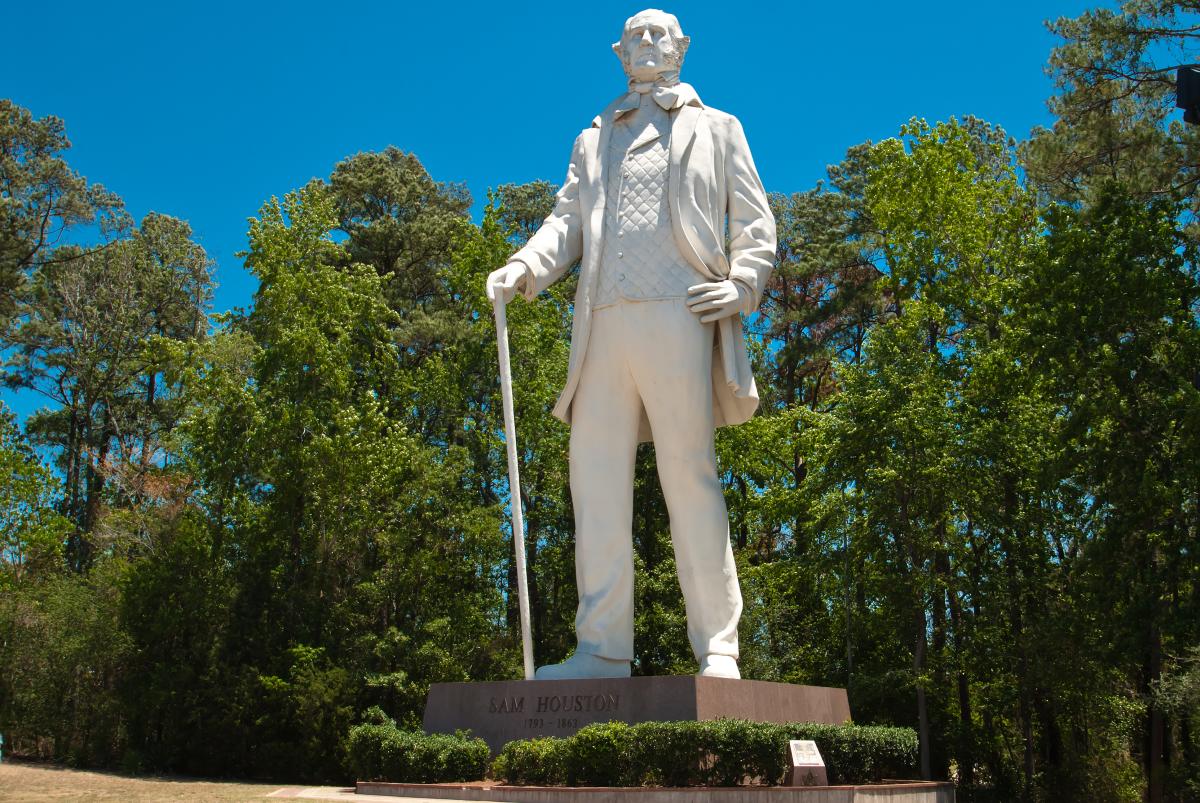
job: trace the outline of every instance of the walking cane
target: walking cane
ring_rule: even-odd
[[[493,303],[497,329],[498,350],[510,488],[510,504],[512,519],[512,528],[517,570],[520,624],[525,680],[534,679],[534,668],[527,583],[524,529],[520,487],[510,361],[505,302],[502,297],[496,297]]]

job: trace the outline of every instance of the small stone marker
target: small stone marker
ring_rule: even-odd
[[[810,740],[791,740],[789,743],[792,767],[788,786],[828,786],[828,779],[824,763],[815,742]]]

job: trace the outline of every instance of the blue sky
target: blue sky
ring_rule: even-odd
[[[11,5],[3,11],[8,30],[0,93],[39,115],[63,117],[73,146],[66,157],[78,172],[122,195],[135,219],[153,210],[188,220],[217,267],[216,312],[249,303],[255,286],[234,254],[245,246],[246,221],[266,200],[328,173],[344,157],[393,145],[417,154],[435,180],[465,182],[479,206],[490,186],[539,178],[561,182],[573,138],[625,84],[611,45],[638,4],[605,2],[291,3],[214,1],[206,3],[67,2]],[[1023,139],[1034,126],[1051,122],[1044,102],[1053,89],[1042,69],[1055,42],[1042,21],[1106,3],[1077,0],[1016,0],[1001,4],[954,1],[833,3],[689,2],[667,5],[693,40],[682,74],[707,103],[740,117],[766,187],[782,193],[809,189],[851,145],[892,136],[912,115],[934,120],[974,113]]]

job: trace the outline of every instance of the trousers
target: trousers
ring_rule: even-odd
[[[686,610],[689,641],[698,660],[708,654],[738,656],[737,626],[743,606],[729,536],[728,516],[715,459],[712,371],[715,324],[702,324],[681,298],[618,303],[594,311],[578,387],[572,403],[569,466],[576,525],[576,573],[579,597],[576,622],[579,651],[621,661],[633,659],[633,601],[634,579],[632,533],[634,472],[639,424],[643,407],[652,431],[659,477],[668,510],[672,542]]]

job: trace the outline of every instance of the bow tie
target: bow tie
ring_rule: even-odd
[[[652,98],[663,110],[670,111],[686,104],[691,98],[695,97],[695,92],[690,85],[683,83],[668,85],[648,83],[630,83],[631,92],[622,100],[617,111],[618,115],[638,108],[646,97]]]

